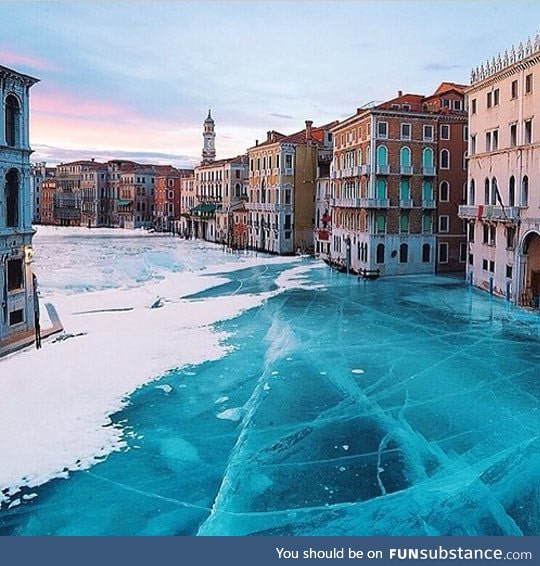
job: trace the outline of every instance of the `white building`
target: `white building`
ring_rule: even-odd
[[[540,294],[540,145],[540,36],[533,42],[512,49],[473,71],[467,94],[469,99],[469,167],[467,204],[460,207],[460,216],[469,221],[467,276],[474,285],[519,304],[538,307]]]
[[[2,110],[0,114],[0,175],[3,180],[3,187],[0,191],[0,299],[1,306],[0,321],[0,347],[19,336],[34,330],[34,288],[32,274],[32,209],[30,185],[29,104],[29,90],[38,80],[0,65],[0,99],[2,103]]]

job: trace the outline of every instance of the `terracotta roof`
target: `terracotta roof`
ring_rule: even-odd
[[[232,158],[226,158],[218,160],[213,161],[208,163],[202,163],[196,167],[197,169],[204,168],[208,168],[217,167],[231,163],[247,163],[247,155],[243,154]]]
[[[463,94],[468,85],[466,85],[450,82],[442,82],[435,91],[429,98],[432,96],[441,94],[450,90],[455,90]]]
[[[253,150],[278,143],[302,144],[306,142],[306,128],[289,135],[284,135],[272,130],[273,138],[267,139],[263,142],[248,149]],[[324,129],[328,129],[331,127],[329,126],[316,127],[312,126],[309,141],[314,142],[318,145],[322,143]]]

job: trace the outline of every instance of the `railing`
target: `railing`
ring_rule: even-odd
[[[383,175],[388,175],[390,171],[389,165],[377,165],[376,168],[376,174]]]
[[[430,167],[423,166],[423,175],[426,176],[435,176],[435,167],[432,166]]]
[[[520,208],[515,206],[474,205],[460,205],[458,214],[460,218],[470,219],[474,218],[490,220],[506,220],[513,221],[520,218]]]
[[[436,207],[436,203],[435,199],[423,199],[422,202],[422,208],[427,209],[435,209]]]
[[[401,165],[400,170],[401,175],[405,175],[410,176],[408,175],[413,175],[413,167],[411,166],[402,166]]]
[[[356,208],[360,208],[362,199],[356,198],[335,198],[331,200],[331,205],[335,207]]]
[[[413,199],[400,199],[399,204],[400,208],[407,209],[413,208]]]
[[[357,200],[361,201],[360,202],[360,207],[365,208],[388,208],[390,203],[389,199],[385,198],[362,198]]]

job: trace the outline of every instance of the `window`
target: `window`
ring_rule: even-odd
[[[439,243],[438,252],[438,257],[439,263],[443,264],[448,263],[448,243]]]
[[[6,144],[12,147],[16,145],[18,141],[19,117],[19,104],[17,98],[12,95],[8,95],[5,102],[5,134]]]
[[[490,260],[489,263],[489,270],[492,274],[493,273],[495,272],[495,262]]]
[[[408,246],[405,242],[400,245],[399,254],[399,262],[402,263],[407,263],[408,261]]]
[[[432,218],[430,214],[424,214],[422,218],[422,232],[425,233],[431,233],[432,231]]]
[[[284,193],[284,198],[285,204],[291,204],[291,189],[285,189]]]
[[[491,108],[492,106],[492,92],[488,92],[487,95],[487,108]]]
[[[411,108],[412,107],[408,104],[402,104],[401,108],[404,110],[409,111]]]
[[[388,127],[388,123],[386,122],[378,122],[377,124],[377,128],[378,138],[382,139],[386,139],[387,137]]]
[[[489,130],[485,135],[485,151],[487,152],[491,151],[491,133]]]
[[[440,155],[440,165],[441,169],[449,169],[450,159],[450,155],[449,150],[445,149],[442,149]]]
[[[7,290],[10,291],[18,290],[23,288],[23,262],[22,258],[7,260]]]
[[[512,279],[512,273],[513,271],[512,266],[508,265],[506,267],[506,278],[511,279]]]
[[[387,197],[387,183],[385,179],[383,179],[379,178],[378,180],[377,178],[376,189],[376,198],[379,199],[386,199]]]
[[[388,152],[386,147],[382,145],[377,147],[377,151],[376,155],[377,159],[377,165],[380,166],[384,167],[388,165]]]
[[[461,100],[454,100],[453,103],[453,109],[458,111],[462,109],[462,104]]]
[[[499,105],[499,89],[495,89],[493,92],[493,105],[495,106]]]
[[[529,94],[533,92],[532,91],[533,86],[532,81],[533,79],[532,74],[530,74],[525,77],[525,94]]]
[[[445,140],[449,140],[450,138],[450,129],[449,125],[444,125],[444,124],[440,126],[440,139]]]
[[[492,178],[491,191],[491,199],[490,204],[492,205],[496,205],[498,201],[499,202],[501,201],[500,196],[498,189],[498,185],[497,181],[495,177]]]
[[[450,195],[449,184],[447,181],[443,181],[440,185],[439,190],[439,200],[443,202],[448,202],[450,199]]]
[[[515,227],[507,227],[506,230],[506,248],[510,250],[514,250],[514,244],[516,231]]]
[[[18,309],[20,310],[16,310],[9,313],[9,325],[12,326],[23,322],[24,320],[24,313],[23,309]]]
[[[524,143],[529,145],[532,141],[532,119],[528,119],[530,120],[525,120],[524,125]]]
[[[494,151],[498,150],[498,129],[492,131],[492,150]]]
[[[487,259],[483,259],[482,262],[482,266],[483,270],[487,271],[488,270],[488,266],[489,264]]]
[[[406,147],[402,147],[400,150],[400,166],[403,168],[410,168],[411,166],[411,152],[410,148]]]
[[[287,168],[291,168],[293,167],[292,160],[292,154],[286,154],[285,157],[285,167]]]
[[[433,168],[433,150],[430,148],[425,148],[423,151],[423,156],[422,154],[423,160],[423,167],[426,168]]]
[[[432,200],[433,198],[432,184],[431,181],[424,181],[422,185],[422,199],[425,200]]]
[[[476,153],[476,134],[470,136],[470,154],[473,155]]]
[[[514,176],[511,176],[509,182],[509,206],[513,207],[514,205],[515,207],[515,180]]]
[[[385,259],[385,245],[381,243],[377,245],[376,252],[376,263],[380,264],[384,263]]]
[[[6,223],[6,227],[14,227],[18,226],[19,212],[19,178],[17,170],[11,169],[7,174],[5,180]]]
[[[386,232],[386,218],[383,214],[379,214],[376,218],[376,233],[380,234]]]
[[[476,114],[477,108],[477,103],[476,99],[472,99],[471,102],[471,112],[472,114]]]
[[[409,124],[403,123],[405,124],[401,124],[401,139],[404,140],[410,140],[411,138],[411,124]]]
[[[408,233],[409,231],[409,215],[407,214],[401,214],[400,217],[400,233]]]
[[[510,146],[513,147],[517,145],[517,124],[511,124],[510,127]]]
[[[513,99],[517,98],[518,94],[518,82],[517,80],[513,80],[511,84],[511,98]]]
[[[525,175],[522,181],[522,185],[521,196],[520,202],[521,206],[528,206],[528,187],[529,185],[528,180],[528,176]]]
[[[408,179],[403,179],[400,181],[399,190],[399,196],[400,200],[409,200],[410,198],[410,183]]]
[[[465,263],[467,255],[467,245],[464,241],[460,243],[459,252],[459,262],[461,263]]]
[[[469,126],[465,125],[463,127],[463,140],[466,141],[468,140],[468,127]]]
[[[485,206],[490,204],[490,183],[488,178],[486,178],[485,181],[484,201]]]
[[[427,244],[423,244],[422,249],[422,262],[425,263],[429,263],[431,260],[431,248],[430,244],[425,243]]]
[[[426,141],[433,141],[433,126],[429,125],[424,125],[423,128],[423,140]]]
[[[467,226],[468,226],[468,240],[472,243],[474,243],[475,239],[475,226],[474,222],[470,222]]]
[[[449,231],[449,216],[445,215],[441,215],[440,217],[439,215],[439,227],[438,229],[439,233],[448,233]]]

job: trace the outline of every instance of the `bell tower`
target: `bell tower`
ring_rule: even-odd
[[[210,163],[214,161],[216,156],[215,143],[215,137],[216,135],[214,129],[215,124],[213,119],[211,115],[211,110],[209,109],[208,115],[204,122],[203,137],[204,142],[203,146],[202,155],[202,163]]]

